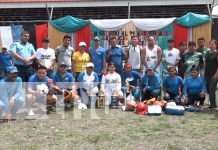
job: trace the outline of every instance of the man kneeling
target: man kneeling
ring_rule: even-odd
[[[0,90],[1,88],[0,97],[0,117],[2,113],[5,113],[4,119],[8,122],[12,121],[10,120],[16,118],[16,113],[18,110],[22,105],[24,101],[24,99],[22,96],[22,80],[19,76],[18,78],[18,71],[16,67],[12,66],[7,68],[7,76],[0,81]]]
[[[42,66],[40,66],[37,70],[36,74],[31,76],[28,83],[27,90],[28,94],[26,96],[26,101],[28,109],[28,115],[35,115],[32,109],[32,105],[36,102],[39,104],[39,108],[43,111],[46,112],[46,104],[49,105],[54,105],[56,102],[57,97],[54,95],[53,91],[54,87],[53,83],[48,83],[52,80],[46,76],[47,74],[46,67]]]

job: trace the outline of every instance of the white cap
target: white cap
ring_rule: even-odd
[[[94,64],[92,62],[88,62],[86,65],[86,67],[93,67],[94,69]]]
[[[85,42],[81,42],[80,41],[79,46],[86,46],[86,43]]]

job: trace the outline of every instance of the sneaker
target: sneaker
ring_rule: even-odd
[[[28,110],[28,116],[34,116],[35,114],[31,108]]]
[[[46,105],[40,104],[39,109],[43,112],[47,112]]]

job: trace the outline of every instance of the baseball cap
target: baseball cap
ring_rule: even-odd
[[[146,70],[153,70],[153,69],[150,65],[146,67]]]
[[[94,37],[94,41],[99,41],[100,40],[99,37],[95,36],[97,37]]]
[[[91,62],[90,62],[86,64],[86,67],[93,67],[94,69],[94,64]]]
[[[61,66],[67,66],[66,62],[59,62],[58,65]]]
[[[79,46],[86,46],[86,43],[85,42],[81,42],[80,41]]]
[[[42,42],[49,43],[50,42],[49,38],[44,38],[42,41]]]
[[[18,71],[16,67],[15,66],[11,66],[7,68],[7,72],[10,73],[18,73]]]

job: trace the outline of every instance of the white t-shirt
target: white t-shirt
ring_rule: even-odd
[[[50,48],[46,49],[42,48],[38,48],[40,49],[37,49],[36,53],[36,57],[39,61],[40,63],[47,67],[49,67],[51,64],[53,59],[54,61],[55,57],[55,52],[54,50]]]
[[[112,74],[108,72],[108,73],[103,75],[102,78],[102,86],[101,86],[103,91],[110,92],[112,92],[116,90],[120,91],[121,89],[121,85],[122,87],[121,82],[121,78],[119,74],[115,72]]]
[[[147,65],[153,67],[151,68],[155,68],[156,65],[158,61],[158,46],[156,45],[155,44],[153,49],[149,49],[148,45],[147,47],[146,45],[146,58],[145,59],[147,60],[145,60],[147,63]],[[156,70],[158,73],[159,75],[160,73],[160,67],[159,65],[156,69]]]
[[[138,45],[135,47],[131,45],[130,47],[129,45],[129,55],[128,62],[132,67],[132,69],[140,69],[141,59],[140,57],[141,53],[140,55],[141,47]]]
[[[176,61],[180,58],[180,51],[178,49],[174,48],[171,50],[165,49],[163,52],[163,61],[166,61],[167,63],[167,65],[168,67],[174,65]],[[164,68],[164,72],[162,73],[167,73],[167,72]],[[178,67],[175,68],[178,70]]]

